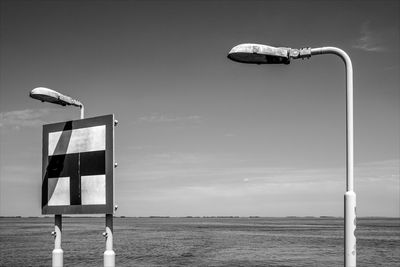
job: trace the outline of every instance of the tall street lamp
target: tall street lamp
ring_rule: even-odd
[[[352,64],[349,56],[341,49],[334,47],[308,48],[295,49],[284,47],[274,47],[265,45],[248,43],[238,45],[232,48],[228,54],[228,58],[237,62],[249,64],[289,64],[291,59],[308,58],[314,55],[329,54],[333,54],[338,56],[344,61],[346,69],[346,89],[347,93],[346,102],[346,191],[344,197],[345,206],[344,209],[344,216],[345,220],[344,227],[344,266],[349,267],[356,266],[356,239],[355,235],[356,223],[356,195],[354,191],[354,172],[353,117],[353,73]]]
[[[64,106],[69,105],[80,107],[80,119],[84,119],[84,106],[81,102],[70,97],[62,94],[54,90],[42,87],[37,87],[30,92],[30,97],[39,100],[43,102],[47,102],[56,104]],[[62,214],[55,214],[55,231],[52,232],[52,234],[55,238],[54,248],[52,252],[52,267],[63,267],[63,251],[61,247],[62,227]]]

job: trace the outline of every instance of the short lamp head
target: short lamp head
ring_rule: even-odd
[[[37,87],[30,92],[30,97],[39,100],[43,102],[47,102],[56,104],[64,106],[68,105],[72,105],[80,107],[83,105],[78,101],[68,96],[66,96],[58,92],[48,88],[42,87]]]

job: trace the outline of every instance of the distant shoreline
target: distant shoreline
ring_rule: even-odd
[[[114,218],[137,218],[160,219],[173,219],[177,218],[196,219],[232,219],[247,218],[252,219],[271,218],[275,218],[298,219],[343,219],[343,216],[331,216],[327,215],[319,216],[161,216],[157,215],[147,216],[125,216],[114,216]],[[0,216],[0,220],[2,218],[53,218],[53,215],[47,215],[43,216]],[[378,216],[360,216],[357,218],[364,219],[400,219],[400,217]],[[63,218],[102,218],[105,216],[103,215],[85,216],[63,215]]]

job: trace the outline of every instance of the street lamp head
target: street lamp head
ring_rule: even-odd
[[[228,58],[234,61],[242,63],[253,64],[290,64],[290,48],[280,47],[274,47],[265,45],[257,44],[245,43],[247,44],[241,44],[234,47],[231,50],[228,54]]]
[[[59,99],[59,93],[51,89],[46,88],[42,87],[37,87],[30,92],[30,97],[41,101],[43,102],[47,102],[61,105],[66,106],[66,103],[65,103]]]
[[[58,92],[48,88],[41,87],[37,87],[30,92],[30,97],[39,100],[43,102],[47,102],[56,104],[64,106],[68,105],[72,105],[80,107],[84,106],[80,102],[68,96],[66,96]]]

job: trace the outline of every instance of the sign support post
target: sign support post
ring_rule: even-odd
[[[104,238],[105,236],[106,242],[106,249],[104,253],[104,267],[115,267],[115,253],[113,249],[113,213],[106,213],[105,220],[106,218],[106,232],[103,233]],[[117,120],[114,120],[114,127],[117,126],[118,122]],[[118,163],[114,163],[114,168],[116,168]],[[114,212],[117,208],[117,206],[114,206]],[[113,140],[114,142],[114,137]]]
[[[106,214],[106,231],[103,235],[106,239],[106,250],[104,253],[104,267],[115,267],[115,253],[113,249],[113,214]]]
[[[62,227],[62,215],[56,214],[55,217],[55,231],[51,233],[54,236],[55,240],[54,249],[52,252],[52,266],[55,267],[62,267],[63,265],[63,251],[61,247]]]

